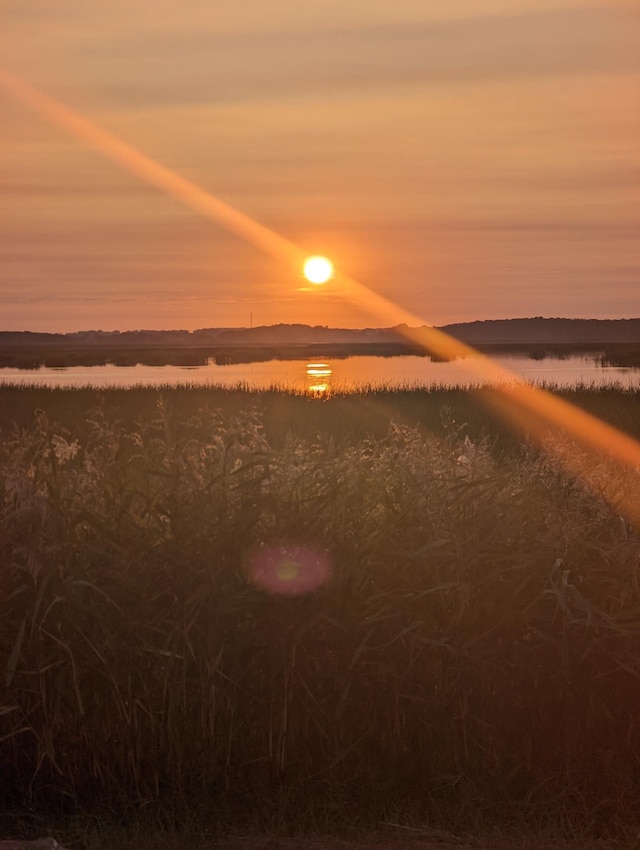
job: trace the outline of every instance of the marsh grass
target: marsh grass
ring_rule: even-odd
[[[502,820],[555,820],[594,831],[620,828],[640,799],[640,736],[636,722],[640,693],[640,546],[636,532],[594,490],[564,476],[552,461],[502,430],[463,391],[373,393],[316,400],[288,394],[197,390],[51,391],[4,387],[0,483],[1,604],[0,639],[0,793],[10,809],[150,819],[160,825],[212,820],[274,827],[285,822],[329,828],[338,823],[428,822],[476,828]],[[246,558],[253,546],[295,544],[323,549],[331,559],[333,576],[321,589],[300,599],[268,594],[248,581]],[[584,391],[583,406],[637,426],[638,395]],[[637,476],[624,484],[640,490]]]

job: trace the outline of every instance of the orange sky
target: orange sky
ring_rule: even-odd
[[[607,317],[640,316],[640,54],[640,4],[633,0],[455,0],[326,0],[317,3],[281,0],[0,0],[0,64],[210,193],[313,252],[328,253],[343,271],[428,323],[533,315]],[[2,129],[0,136],[0,329],[70,330],[234,326],[285,322],[354,326],[391,324],[388,316],[372,317],[333,290],[304,292],[299,269],[267,254],[149,186],[1,93]]]

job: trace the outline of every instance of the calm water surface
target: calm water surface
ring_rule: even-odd
[[[245,364],[218,365],[211,362],[206,365],[194,367],[136,365],[129,367],[108,365],[104,366],[55,368],[45,367],[35,370],[0,368],[0,382],[67,387],[90,386],[96,387],[115,386],[122,387],[196,384],[200,385],[243,386],[260,389],[276,386],[320,394],[332,390],[354,390],[368,386],[432,386],[440,384],[461,386],[487,383],[478,370],[478,362],[473,359],[442,363],[431,361],[428,357],[408,356],[386,357],[354,356],[322,362],[306,360],[275,360]],[[603,385],[614,384],[624,387],[640,388],[640,368],[601,367],[592,359],[582,356],[573,356],[562,359],[548,358],[537,360],[514,356],[502,356],[493,360],[518,378],[537,383],[550,383],[560,386],[570,386],[580,383]]]

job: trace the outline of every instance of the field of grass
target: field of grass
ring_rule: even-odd
[[[634,529],[593,489],[564,475],[555,462],[500,424],[472,391],[454,390],[372,392],[321,400],[283,393],[201,389],[53,390],[0,386],[0,763],[1,818],[34,811],[62,817],[145,819],[170,826],[217,822],[259,828],[329,829],[388,822],[487,832],[494,824],[554,824],[593,835],[624,831],[636,819],[640,797],[640,529]],[[640,439],[640,392],[582,388],[561,394]],[[623,482],[640,496],[640,476]]]

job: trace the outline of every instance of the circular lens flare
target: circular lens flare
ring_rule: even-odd
[[[246,570],[249,580],[262,589],[270,593],[287,596],[302,596],[317,589],[329,579],[331,572],[331,564],[327,553],[304,545],[290,544],[260,546],[249,552],[246,561]]]
[[[307,259],[304,265],[304,275],[309,282],[319,285],[327,282],[332,277],[334,272],[333,265],[326,257],[320,256],[314,256]]]

